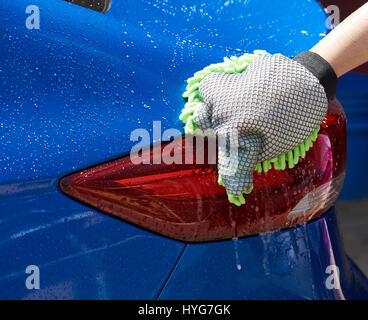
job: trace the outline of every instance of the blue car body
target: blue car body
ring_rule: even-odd
[[[325,35],[325,13],[316,1],[172,1],[114,0],[108,13],[102,14],[61,0],[1,1],[0,94],[0,271],[0,299],[332,299],[368,297],[368,281],[347,256],[342,246],[333,208],[319,219],[302,226],[269,234],[234,240],[195,244],[173,240],[103,214],[64,195],[57,186],[60,178],[69,173],[128,153],[134,144],[129,135],[136,128],[151,128],[154,120],[162,120],[162,131],[168,128],[184,129],[178,119],[183,103],[181,96],[185,86],[184,80],[208,64],[219,61],[225,56],[237,55],[259,49],[291,56],[308,49]],[[28,290],[24,283],[29,275],[25,271],[28,265],[37,265],[40,271],[40,290]],[[328,289],[325,283],[330,273],[325,269],[331,264],[339,266],[341,288]],[[27,29],[26,20],[31,14],[25,11],[30,4],[40,9],[40,29]]]

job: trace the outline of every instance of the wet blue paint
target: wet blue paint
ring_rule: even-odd
[[[234,248],[232,241],[194,246],[162,237],[89,208],[61,194],[57,186],[58,180],[67,173],[128,153],[135,142],[130,141],[130,132],[137,128],[152,128],[153,120],[161,120],[163,129],[172,128],[184,130],[177,118],[184,103],[181,96],[185,86],[185,79],[208,64],[219,61],[225,56],[237,55],[256,49],[264,49],[271,53],[281,52],[290,56],[309,48],[323,36],[325,15],[315,1],[283,1],[279,3],[270,0],[229,2],[221,1],[113,1],[110,12],[102,14],[61,1],[33,0],[32,4],[40,7],[40,30],[28,30],[25,26],[27,1],[0,2],[0,32],[2,36],[0,48],[0,216],[0,272],[1,298],[24,299],[42,298],[55,299],[102,299],[106,298],[145,299],[183,296],[200,297],[208,277],[189,287],[175,288],[176,282],[188,269],[188,258],[193,273],[202,274],[204,266],[194,264],[193,253],[201,263],[211,256],[212,281],[218,281],[220,266],[224,268],[221,274],[227,281],[216,287],[217,297],[240,298],[250,295],[249,283],[238,274],[233,260],[214,259],[222,254],[233,258]],[[238,248],[239,258],[247,273],[253,268],[243,257],[262,254],[261,237],[239,239]],[[25,286],[26,266],[39,265],[41,276],[41,290],[29,291]],[[270,291],[274,296],[283,297],[308,295],[308,282],[299,286],[296,292],[278,285]],[[252,273],[256,282],[265,287],[270,284],[268,276]],[[342,270],[352,278],[351,265],[347,263]],[[325,257],[329,248],[320,243],[321,256]],[[345,284],[356,294],[356,281]],[[276,282],[282,280],[280,271],[272,275]],[[175,265],[177,269],[161,292]],[[333,241],[340,243],[339,236],[332,236]],[[281,267],[289,262],[280,258]],[[300,273],[307,267],[301,264]],[[317,268],[313,262],[309,268]]]
[[[322,218],[302,226],[269,234],[238,239],[238,250],[239,260],[242,266],[241,270],[237,269],[236,258],[231,241],[226,241],[204,244],[189,244],[183,254],[161,295],[159,299],[311,299],[356,299],[367,298],[368,286],[368,281],[346,255],[341,243],[341,236],[338,230],[334,210],[330,209]],[[340,290],[327,287],[328,278],[332,273],[327,269],[329,265],[339,266]]]

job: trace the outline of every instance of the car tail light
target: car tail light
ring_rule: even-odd
[[[134,165],[136,159],[131,159],[130,155],[64,177],[60,182],[60,188],[68,195],[104,212],[166,236],[185,241],[206,241],[232,238],[269,232],[303,223],[318,217],[328,210],[337,198],[343,183],[346,163],[346,117],[337,99],[330,101],[328,111],[316,141],[305,157],[294,168],[281,171],[272,169],[265,173],[254,173],[254,188],[251,194],[246,195],[246,204],[238,207],[228,202],[225,189],[217,184],[217,173],[214,156],[209,154],[212,159],[208,160],[207,145],[198,146],[192,136],[183,136],[181,140],[174,142],[183,152],[182,158],[193,156],[193,164],[155,164],[154,158],[167,152],[164,145],[154,147],[138,156],[150,159],[150,164]],[[204,152],[205,163],[197,164],[196,157],[198,150]]]

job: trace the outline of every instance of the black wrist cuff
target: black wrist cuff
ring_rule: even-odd
[[[335,95],[337,84],[337,75],[328,62],[316,53],[309,51],[303,51],[292,59],[303,65],[306,68],[315,76],[319,79],[319,81],[324,88],[326,93],[327,98],[329,99]]]

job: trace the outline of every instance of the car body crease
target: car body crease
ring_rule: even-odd
[[[187,242],[181,251],[176,261],[168,275],[164,282],[162,286],[158,291],[158,292],[155,297],[155,300],[159,300],[160,297],[163,291],[167,284],[174,272],[182,257],[185,251],[188,246]]]

